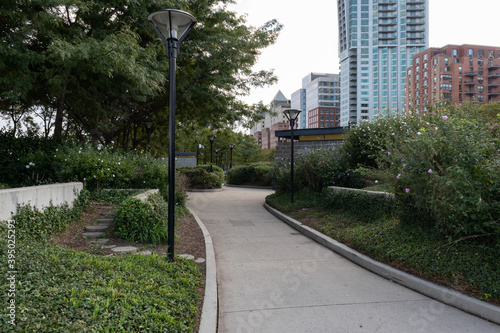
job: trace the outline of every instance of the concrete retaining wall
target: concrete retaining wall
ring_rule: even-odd
[[[83,187],[83,183],[77,182],[73,182],[71,183],[56,184],[0,190],[0,221],[9,220],[16,211],[18,204],[30,204],[34,207],[41,209],[50,205],[51,203],[55,206],[60,205],[67,201],[71,206]]]

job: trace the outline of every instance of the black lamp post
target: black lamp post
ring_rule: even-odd
[[[230,165],[229,169],[232,169],[232,152],[235,145],[236,144],[231,144],[233,143],[229,144],[228,145],[230,149]]]
[[[283,112],[287,119],[289,120],[291,129],[291,203],[294,203],[294,132],[295,122],[297,118],[301,111],[302,110],[294,109],[285,109]]]
[[[216,148],[215,151],[215,158],[216,166],[219,166],[220,163],[218,163],[218,159],[219,155],[218,154],[221,149],[220,148]]]
[[[210,135],[206,137],[210,142],[210,171],[213,172],[213,165],[212,167],[213,159],[213,142],[215,138],[215,136],[214,135]]]
[[[174,261],[174,235],[175,221],[174,217],[175,211],[175,134],[176,70],[176,61],[179,51],[179,46],[192,28],[196,25],[197,21],[195,17],[188,13],[183,11],[172,9],[164,9],[153,12],[148,16],[148,20],[166,46],[167,55],[169,58],[169,155],[169,163],[168,170],[169,174],[168,195],[168,259]]]
[[[150,135],[152,127],[154,123],[153,121],[144,121],[143,123],[146,129],[147,135],[147,143],[148,149],[149,151],[150,143]]]

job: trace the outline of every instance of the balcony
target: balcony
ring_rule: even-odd
[[[496,96],[500,95],[500,92],[488,92],[488,96]]]
[[[414,5],[407,2],[407,12],[414,11],[424,11],[426,9],[425,6],[426,5]]]
[[[396,18],[397,14],[397,13],[393,12],[395,13],[387,12],[383,12],[385,13],[380,13],[378,16],[379,19],[388,19],[386,18],[391,19]]]
[[[419,11],[415,12],[411,12],[407,13],[407,18],[421,18],[425,17],[425,12],[423,11]]]
[[[488,76],[488,78],[495,79],[500,77],[500,73],[489,73]]]
[[[500,64],[488,64],[488,69],[494,69],[492,70],[497,69],[498,69],[500,68]]]
[[[379,19],[379,25],[396,25],[397,23],[397,19]]]
[[[425,4],[425,0],[408,0],[406,1],[407,5],[414,4]]]
[[[397,33],[379,33],[378,37],[380,41],[381,40],[393,39],[397,38]]]
[[[411,18],[407,19],[407,25],[422,25],[426,23],[425,20],[426,19],[416,18]]]
[[[472,86],[478,84],[476,82],[472,81],[466,81],[468,82],[464,82],[464,85]]]
[[[467,72],[463,74],[466,76],[470,76],[471,77],[479,75],[477,74],[479,73],[471,72]]]
[[[413,26],[408,26],[407,28],[407,32],[422,32],[426,30],[425,25],[415,25]]]
[[[378,12],[390,12],[395,11],[397,10],[397,6],[395,5],[383,4],[379,4],[378,10],[380,11]]]
[[[397,2],[397,0],[379,0],[379,4],[396,4]]]
[[[477,92],[473,91],[468,91],[464,93],[467,95],[473,95]]]

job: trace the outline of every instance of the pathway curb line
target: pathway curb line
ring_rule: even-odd
[[[478,300],[455,291],[438,285],[414,276],[372,259],[321,233],[284,214],[265,203],[264,207],[272,214],[298,231],[320,244],[362,267],[393,282],[397,283],[431,298],[500,325],[500,307]]]
[[[212,239],[206,227],[197,215],[190,209],[189,209],[201,229],[204,236],[206,252],[206,272],[205,291],[200,324],[198,333],[217,333],[218,309],[218,297],[217,282],[216,267],[215,254]]]

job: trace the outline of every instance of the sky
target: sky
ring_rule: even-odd
[[[276,19],[284,26],[276,43],[262,51],[254,70],[273,69],[279,80],[277,84],[265,88],[252,90],[250,95],[242,98],[243,101],[252,104],[261,101],[268,105],[280,89],[289,100],[292,93],[301,88],[302,78],[311,72],[330,73],[339,73],[337,10],[337,0],[309,0],[301,2],[286,0],[234,0],[238,3],[228,7],[240,15],[247,14],[247,25],[259,27],[271,19]],[[470,44],[500,46],[500,31],[498,23],[500,19],[500,0],[429,0],[429,47],[440,47],[450,44]]]

